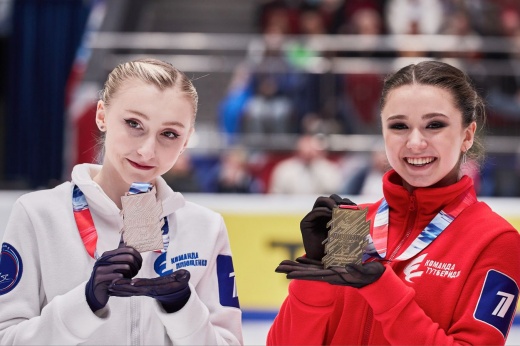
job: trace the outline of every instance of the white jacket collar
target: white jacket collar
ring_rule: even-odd
[[[90,207],[98,213],[106,215],[119,215],[120,211],[114,202],[107,196],[99,185],[91,179],[101,170],[101,165],[91,164],[79,164],[74,167],[71,175],[73,184],[76,184],[84,194]],[[163,212],[162,217],[169,215],[181,208],[185,206],[185,200],[181,193],[172,190],[162,177],[158,177],[156,181],[157,198],[162,201]]]

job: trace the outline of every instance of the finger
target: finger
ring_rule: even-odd
[[[122,296],[135,296],[146,295],[146,290],[139,288],[135,287],[131,284],[121,284],[117,285],[115,284],[111,284],[108,288],[108,292],[113,295]]]
[[[132,280],[132,285],[136,287],[151,287],[174,286],[177,284],[181,285],[185,285],[189,280],[189,272],[185,271],[183,273],[179,273],[179,277],[183,280],[179,280],[176,273],[173,273],[167,276],[162,277],[150,278],[139,278]]]
[[[95,279],[96,285],[99,283],[107,286],[115,280],[123,279],[123,275],[120,273],[109,272],[111,273],[96,273],[96,275]]]
[[[329,197],[335,202],[336,205],[357,205],[349,199],[347,198],[343,198],[336,194],[334,194]]]
[[[310,267],[308,266],[313,266],[312,264],[308,264],[296,262],[291,260],[284,260],[279,264],[282,265],[293,266],[297,268],[302,268],[304,269]],[[324,268],[322,266],[318,266],[322,269]]]
[[[296,262],[303,264],[309,264],[317,266],[319,266],[323,267],[323,265],[321,261],[312,259],[307,257],[298,257],[296,260]]]
[[[349,264],[345,265],[345,270],[348,275],[354,278],[359,279],[363,277],[364,275],[364,273],[362,267],[358,265],[352,264]]]
[[[319,219],[325,218],[329,219],[332,218],[332,210],[327,208],[328,207],[318,207],[309,212],[302,220],[302,224],[304,222],[313,222]]]
[[[336,273],[331,270],[327,269],[302,270],[300,269],[301,270],[296,270],[287,275],[290,275],[296,277],[304,277],[302,276],[311,277],[329,277],[337,275]]]
[[[362,267],[365,273],[373,275],[376,274],[380,274],[384,272],[385,270],[385,268],[383,264],[379,262],[371,262],[363,265]]]
[[[176,271],[172,274],[175,278],[177,281],[182,282],[184,283],[189,281],[191,276],[190,272],[187,270],[182,269],[177,271]]]
[[[108,291],[109,296],[126,297],[130,297],[138,295],[131,292],[122,291],[115,289],[113,289],[109,288]]]
[[[286,274],[291,272],[294,271],[298,270],[297,268],[289,266],[279,265],[279,266],[275,268],[275,272],[278,273],[284,273]]]
[[[98,266],[105,266],[115,264],[127,264],[131,266],[133,271],[135,272],[134,275],[139,271],[142,265],[142,258],[140,254],[135,249],[129,248],[119,250],[126,250],[118,253],[111,254],[103,257],[98,260]]]
[[[303,270],[306,268],[299,265],[291,264],[280,264],[275,270],[275,272],[280,273],[286,273],[294,271]]]
[[[322,196],[317,198],[313,206],[313,210],[314,209],[321,207],[324,207],[329,209],[333,209],[336,204],[336,203],[333,198],[328,197],[324,197]]]
[[[119,256],[132,256],[122,260],[125,261],[136,261],[136,263],[142,262],[142,257],[140,253],[135,249],[131,247],[126,246],[124,247],[115,249],[110,251],[104,252],[102,256],[98,260],[98,262],[107,262],[121,260]]]
[[[118,273],[121,274],[121,277],[131,278],[132,277],[137,273],[135,270],[135,266],[134,266],[130,263],[111,263],[113,264],[102,266],[98,266],[96,270],[96,275],[102,275],[114,273]]]
[[[118,248],[122,248],[126,246],[126,243],[124,241],[123,235],[121,234],[120,240]]]
[[[116,285],[121,285],[130,284],[132,283],[132,279],[128,278],[120,278],[122,279],[113,280],[111,284],[111,286]]]
[[[378,274],[384,270],[384,268],[380,263],[376,262],[372,262],[364,265],[351,264],[347,264],[346,267],[347,271],[352,274],[357,276],[370,275]]]
[[[300,270],[296,271],[289,272],[286,277],[289,279],[300,279],[320,281],[328,282],[332,280],[336,274],[330,271],[321,271],[323,272],[315,271],[305,271]]]

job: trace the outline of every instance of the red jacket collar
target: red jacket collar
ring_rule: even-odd
[[[408,219],[411,211],[420,211],[416,215],[414,230],[415,228],[420,232],[433,218],[442,209],[460,195],[469,189],[471,194],[475,194],[472,178],[464,176],[456,183],[445,187],[433,188],[428,187],[422,188],[417,188],[411,193],[406,190],[402,185],[402,178],[394,170],[390,170],[383,176],[383,190],[384,196],[390,207],[390,226],[399,224]]]

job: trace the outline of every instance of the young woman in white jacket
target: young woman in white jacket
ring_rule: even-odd
[[[52,189],[28,193],[15,202],[3,239],[0,262],[0,344],[70,344],[151,345],[192,344],[203,345],[242,344],[241,319],[230,247],[226,227],[220,215],[201,206],[186,201],[181,194],[173,191],[160,176],[172,167],[185,148],[194,129],[198,98],[195,88],[184,74],[169,64],[155,59],[143,59],[120,64],[109,75],[97,105],[96,122],[104,137],[103,165],[81,164],[74,167],[71,180]]]

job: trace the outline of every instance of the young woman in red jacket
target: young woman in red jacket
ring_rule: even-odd
[[[408,344],[463,345],[476,344],[497,345],[505,343],[516,310],[520,277],[520,236],[513,226],[477,199],[472,179],[460,173],[466,158],[478,159],[482,152],[477,137],[485,118],[484,105],[467,76],[457,68],[441,62],[428,61],[403,68],[385,80],[381,102],[382,129],[387,156],[392,169],[385,174],[383,180],[384,198],[372,204],[357,206],[368,209],[366,218],[370,225],[369,245],[364,248],[363,264],[326,267],[321,263],[325,250],[323,242],[328,237],[328,226],[334,206],[353,203],[336,195],[318,198],[312,210],[300,223],[306,255],[294,261],[283,261],[277,269],[291,279],[288,295],[268,334],[267,345],[319,344],[360,345]]]

